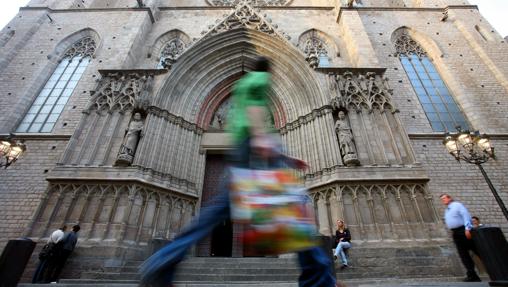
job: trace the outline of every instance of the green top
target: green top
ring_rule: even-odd
[[[232,106],[229,116],[228,123],[228,129],[232,136],[234,144],[238,144],[249,137],[251,125],[247,113],[247,108],[253,106],[268,107],[268,90],[270,86],[270,74],[266,72],[250,72],[239,80],[235,85],[233,89]]]

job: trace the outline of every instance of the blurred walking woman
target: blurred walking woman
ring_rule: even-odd
[[[347,256],[346,258],[345,250],[351,248],[351,234],[349,230],[345,225],[343,220],[337,220],[337,229],[335,235],[335,241],[337,245],[335,251],[334,259],[336,260],[339,256],[342,264],[341,269],[348,267]]]

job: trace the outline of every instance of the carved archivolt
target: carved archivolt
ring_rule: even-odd
[[[287,123],[284,127],[280,128],[279,132],[283,135],[289,132],[290,131],[298,129],[298,128],[311,122],[320,117],[324,116],[333,112],[332,106],[326,105],[307,114],[299,117],[295,121]]]
[[[64,58],[73,58],[77,56],[82,57],[93,57],[95,53],[96,49],[96,44],[95,40],[91,37],[86,37],[82,39],[73,44],[66,52],[64,56]]]
[[[151,106],[147,109],[148,113],[163,118],[169,122],[182,128],[186,130],[191,131],[197,134],[201,134],[203,133],[203,129],[198,126],[197,124],[187,121],[183,118],[175,115],[166,110],[153,106]]]
[[[329,226],[320,226],[319,230],[334,230],[336,219],[343,219],[354,235],[355,240],[381,240],[390,239],[394,240],[409,239],[430,239],[443,237],[447,234],[439,234],[434,231],[438,228],[439,218],[435,209],[432,197],[425,183],[406,183],[367,184],[335,184],[322,187],[309,191],[319,215],[319,224],[329,224]],[[320,208],[327,209],[320,212]],[[430,229],[434,232],[429,234]]]
[[[214,6],[235,6],[241,3],[247,3],[253,6],[284,6],[289,5],[292,0],[207,0],[207,4]]]
[[[276,31],[277,25],[270,24],[272,20],[259,15],[247,2],[241,2],[235,9],[233,13],[229,15],[225,15],[225,19],[221,21],[216,25],[212,25],[208,28],[211,30],[200,32],[205,38],[210,37],[233,29],[242,28],[257,30],[275,37],[282,39],[290,40],[290,37],[283,32]]]
[[[196,198],[183,197],[168,190],[157,189],[137,184],[75,184],[59,183],[50,185],[38,211],[31,224],[30,237],[45,237],[59,225],[79,223],[82,228],[80,238],[85,241],[89,239],[95,240],[106,240],[120,243],[125,242],[148,242],[154,237],[170,238],[179,231],[194,215],[197,202]]]
[[[396,32],[395,39],[395,47],[396,51],[395,56],[406,56],[415,55],[421,58],[426,57],[427,55],[424,49],[414,40],[412,38],[404,29],[400,29],[402,30]]]
[[[97,110],[98,112],[105,111],[111,112],[116,111],[124,112],[136,108],[146,109],[150,101],[150,94],[153,84],[153,74],[138,72],[119,71],[117,72],[108,72],[103,76],[98,85],[96,91],[92,92],[92,97],[85,111]]]
[[[393,91],[387,84],[388,79],[374,72],[369,72],[356,74],[348,71],[341,74],[335,73],[330,73],[329,76],[331,85],[330,89],[338,94],[332,98],[331,105],[337,108],[344,108],[348,110],[353,110],[357,111],[366,110],[371,111],[374,109],[378,109],[382,111],[386,109],[395,112],[396,110],[392,103],[391,96]]]

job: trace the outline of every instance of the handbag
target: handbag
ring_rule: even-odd
[[[39,258],[40,260],[44,260],[50,258],[53,254],[55,247],[56,244],[52,242],[45,244],[39,254]]]
[[[315,241],[316,228],[313,208],[310,204],[306,189],[292,171],[287,169],[271,170],[259,170],[236,168],[231,168],[231,190],[230,194],[231,208],[231,217],[233,221],[244,224],[243,232],[241,236],[244,244],[244,252],[248,255],[271,255],[303,250],[318,245]]]

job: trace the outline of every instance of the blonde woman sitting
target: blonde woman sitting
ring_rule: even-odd
[[[341,269],[348,267],[347,257],[345,253],[345,250],[351,248],[351,234],[349,230],[345,225],[343,220],[337,220],[337,229],[335,235],[335,242],[337,245],[335,251],[334,258],[336,261],[339,256],[342,264]]]

